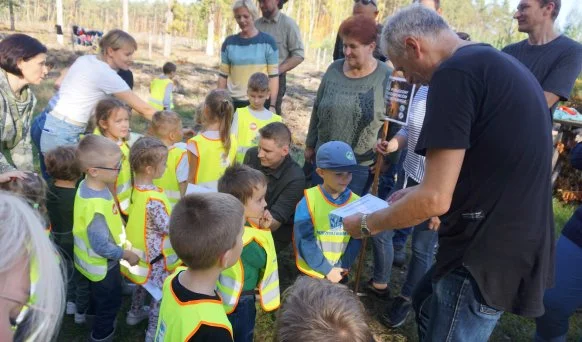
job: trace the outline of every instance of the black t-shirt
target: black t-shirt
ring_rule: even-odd
[[[232,342],[233,340],[229,331],[223,328],[202,324],[197,331],[188,341],[191,342]],[[193,292],[184,287],[179,281],[179,277],[175,276],[172,280],[171,284],[173,292],[180,301],[185,302],[196,300],[220,300],[219,295],[210,296]]]
[[[72,232],[74,217],[74,204],[77,188],[65,188],[52,185],[48,188],[47,201],[47,209],[51,226],[53,239],[63,253],[71,260],[73,259],[73,249],[74,241]]]
[[[530,45],[527,39],[517,43],[506,46],[502,51],[516,58],[528,68],[534,75],[541,85],[544,91],[557,95],[561,101],[566,101],[570,95],[575,81],[582,69],[582,44],[579,43],[563,35],[544,45]],[[551,112],[555,109],[556,105],[554,105]]]
[[[134,79],[132,71],[128,69],[129,70],[121,70],[121,68],[118,72],[118,74],[127,84],[130,88],[131,89],[133,89],[134,83]]]
[[[552,150],[551,125],[543,92],[537,80],[521,63],[485,44],[475,44],[460,48],[436,70],[430,83],[424,123],[415,152],[424,155],[427,149],[464,149],[466,152],[449,211],[441,217],[443,224],[439,231],[439,248],[434,275],[437,279],[454,269],[463,266],[467,268],[475,279],[487,304],[498,309],[526,316],[540,316],[543,312],[543,293],[553,282],[553,260],[554,230],[550,183]],[[482,212],[482,218],[470,213]]]

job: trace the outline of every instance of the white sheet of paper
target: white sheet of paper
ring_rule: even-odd
[[[204,193],[217,192],[217,189],[213,189],[209,188],[194,184],[191,184],[189,183],[186,190],[186,194],[195,193]]]
[[[154,285],[149,281],[148,280],[145,284],[141,285],[144,289],[148,291],[156,301],[160,301],[162,297],[162,289]]]
[[[369,214],[374,212],[388,207],[390,205],[384,200],[382,200],[377,197],[370,194],[368,194],[351,203],[340,208],[334,210],[330,212],[329,217],[333,227],[334,226],[333,221],[337,225],[346,217],[359,213],[364,214]]]

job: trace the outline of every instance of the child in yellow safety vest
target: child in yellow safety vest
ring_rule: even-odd
[[[102,135],[117,144],[121,150],[122,154],[122,164],[116,181],[113,188],[116,200],[123,214],[127,216],[127,212],[130,200],[131,184],[131,171],[129,163],[129,145],[126,143],[130,133],[129,129],[130,111],[128,107],[122,102],[114,98],[108,98],[98,102],[92,120],[95,127],[94,134]]]
[[[347,272],[358,254],[361,244],[360,240],[350,238],[349,234],[344,231],[342,222],[330,219],[329,213],[359,198],[348,187],[352,178],[352,172],[359,171],[361,167],[357,165],[353,151],[348,144],[338,141],[330,141],[320,146],[316,156],[317,173],[323,180],[323,184],[305,190],[304,197],[297,205],[294,222],[294,233],[293,237],[295,250],[296,264],[300,271],[315,278],[326,278],[335,283],[347,281]]]
[[[136,265],[140,259],[133,251],[126,249],[125,232],[123,222],[113,196],[107,186],[114,184],[121,167],[122,154],[117,144],[104,137],[90,134],[86,136],[80,141],[77,151],[77,157],[82,170],[87,176],[79,185],[74,205],[74,223],[73,227],[75,268],[86,278],[90,281],[91,302],[87,314],[94,314],[95,318],[91,331],[90,341],[112,340],[115,332],[115,320],[121,305],[122,288],[120,266],[120,260],[125,260],[131,265]]]
[[[132,185],[131,201],[126,231],[126,237],[132,251],[140,257],[139,264],[132,266],[122,263],[121,271],[123,275],[133,282],[139,285],[133,294],[130,310],[127,315],[126,320],[127,325],[136,325],[149,316],[149,321],[146,333],[146,341],[153,341],[159,313],[160,297],[152,296],[149,308],[143,306],[148,292],[160,293],[165,279],[179,264],[179,260],[171,247],[169,236],[169,225],[171,206],[169,201],[162,189],[154,185],[153,180],[161,177],[165,171],[168,152],[166,146],[156,138],[148,137],[142,137],[133,144],[130,151],[130,164],[134,173]]]
[[[281,117],[265,108],[265,104],[270,95],[269,83],[269,79],[266,74],[258,72],[251,75],[248,82],[247,93],[250,105],[242,108],[238,108],[234,114],[231,130],[236,136],[238,147],[236,157],[237,163],[243,163],[246,152],[250,148],[258,145],[259,135],[259,130],[268,124],[274,122],[282,122]]]
[[[189,165],[189,182],[196,185],[216,191],[217,182],[224,172],[226,168],[234,162],[237,144],[234,136],[230,130],[233,114],[233,109],[232,100],[227,91],[222,89],[217,89],[210,92],[205,99],[204,106],[202,113],[203,131],[198,134],[189,140],[187,145]]]
[[[221,273],[217,286],[230,321],[232,323],[235,342],[252,341],[256,315],[255,298],[255,290],[258,286],[261,305],[265,311],[272,311],[278,308],[280,303],[279,283],[277,257],[271,232],[268,228],[272,222],[272,216],[266,208],[265,196],[267,187],[267,180],[261,172],[244,165],[236,164],[227,169],[218,183],[218,191],[231,194],[236,197],[243,203],[246,222],[244,229],[243,240],[244,247],[240,258],[234,266]]]
[[[176,74],[177,67],[174,63],[168,62],[163,65],[163,74],[153,80],[150,84],[150,95],[148,102],[151,106],[157,110],[171,110],[174,108],[172,91],[173,93],[173,80]]]
[[[182,121],[180,117],[177,113],[165,110],[157,112],[153,115],[149,133],[162,141],[168,149],[168,156],[166,170],[160,178],[154,180],[154,184],[163,189],[169,200],[173,207],[185,193],[187,186],[189,168],[186,149],[174,145],[181,142],[183,137],[182,126]]]
[[[244,208],[238,199],[231,195],[222,193],[188,194],[174,207],[170,222],[170,241],[177,255],[188,268],[180,268],[166,279],[163,286],[163,294],[155,340],[159,342],[188,341],[232,341],[232,326],[227,317],[220,297],[216,292],[216,283],[221,272],[235,264],[241,255],[243,236]]]

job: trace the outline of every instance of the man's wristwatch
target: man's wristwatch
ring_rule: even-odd
[[[371,232],[369,228],[368,229],[367,220],[368,214],[364,214],[361,219],[361,221],[360,232],[362,237],[369,237],[371,236]]]

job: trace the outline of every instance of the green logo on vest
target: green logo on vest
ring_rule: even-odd
[[[354,160],[354,155],[351,151],[347,151],[349,152],[346,152],[346,158],[349,160]]]

